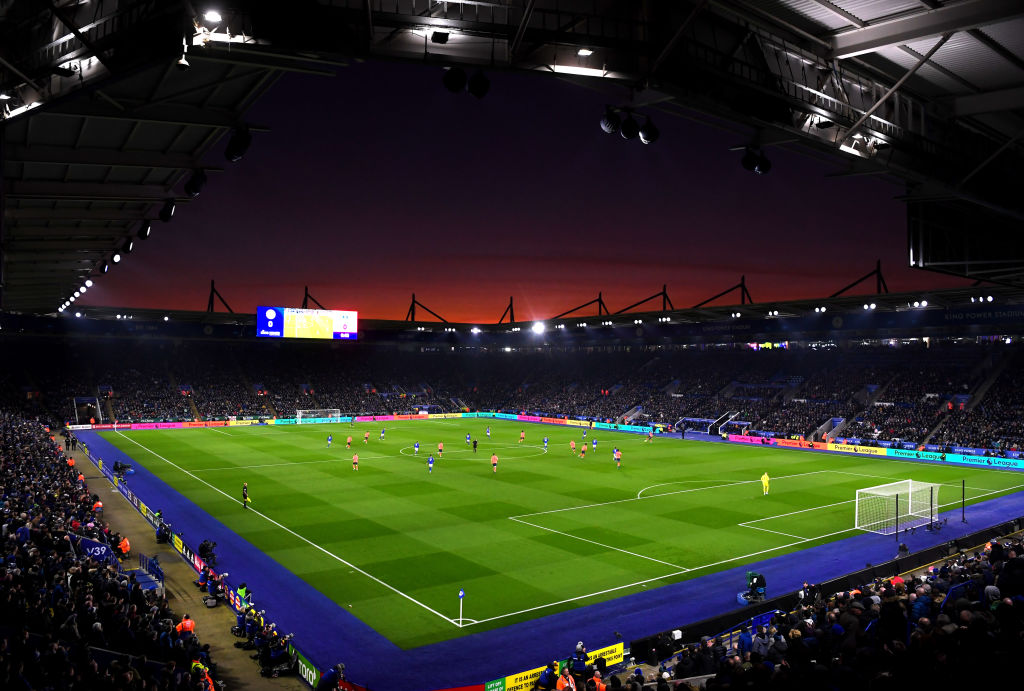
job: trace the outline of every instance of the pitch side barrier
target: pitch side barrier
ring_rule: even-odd
[[[785,448],[795,448],[832,453],[896,458],[936,463],[942,463],[1015,470],[1024,470],[1024,459],[1017,457],[998,457],[889,447],[866,446],[857,444],[827,443],[742,435],[728,435],[727,440],[732,443]]]
[[[93,455],[84,443],[82,447],[91,462],[111,484],[155,529],[161,521],[152,509],[122,481],[113,474],[111,466]],[[298,674],[311,688],[316,689],[322,676],[322,670],[312,663],[299,647],[289,642],[289,653],[295,655],[298,663]],[[168,543],[186,563],[190,565],[197,574],[207,565],[180,535],[172,531]],[[207,423],[142,423],[131,425],[131,429],[162,429],[211,426],[228,426],[229,422],[239,425],[258,424],[258,421],[211,421]],[[225,600],[236,614],[245,612],[248,605],[237,594],[237,584],[231,582],[235,579],[222,578]],[[68,426],[71,430],[94,429],[114,429],[114,424],[105,425],[78,425]],[[349,682],[342,682],[342,688],[348,691],[368,691],[365,687]],[[119,429],[127,429],[129,425],[118,425]],[[245,578],[239,578],[238,583],[244,582]],[[214,568],[210,567],[212,573],[218,573]]]
[[[607,423],[554,417],[488,412],[472,412],[466,413],[417,414],[411,415],[346,416],[322,418],[303,418],[303,424],[343,423],[348,422],[383,422],[409,420],[476,418],[495,419],[535,423],[582,427],[605,430],[645,434],[652,432],[658,434],[662,431],[656,426]],[[141,430],[272,425],[292,425],[298,422],[292,418],[270,418],[263,420],[236,420],[181,422],[157,422],[145,423],[68,425],[69,430]]]

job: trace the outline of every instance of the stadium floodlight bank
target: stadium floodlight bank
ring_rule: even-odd
[[[935,521],[938,504],[939,484],[904,480],[858,490],[856,496],[856,528],[867,531],[887,535],[891,535],[902,529],[914,528],[922,525],[929,526]]]
[[[341,413],[340,409],[312,409],[308,410],[296,410],[296,424],[306,424],[326,422],[341,422]]]

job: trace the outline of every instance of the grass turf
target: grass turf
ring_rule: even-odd
[[[435,421],[399,421],[388,425],[385,441],[379,439],[382,423],[210,428],[102,433],[104,437],[244,538],[401,647],[410,648],[554,613],[853,535],[855,490],[905,478],[943,484],[939,500],[945,509],[959,504],[961,480],[966,480],[968,504],[1017,490],[1024,480],[1013,472],[658,438],[651,444],[638,435],[590,430],[587,439],[600,442],[583,460],[569,451],[570,439],[580,443],[583,429],[468,419]],[[247,481],[252,502],[247,512],[240,505],[242,483]],[[772,476],[770,495],[763,496],[759,477],[766,471]],[[458,591],[465,588],[464,620],[459,622]],[[464,442],[467,432],[480,442],[476,453]],[[611,459],[614,446],[622,449],[622,468]],[[499,455],[498,473],[492,473],[490,454]],[[427,457],[435,452],[434,472],[427,472]],[[351,454],[359,453],[359,471],[352,470]],[[437,443],[444,441],[445,453],[437,459]],[[348,435],[354,438],[351,452],[344,447]]]

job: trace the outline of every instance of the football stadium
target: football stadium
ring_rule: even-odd
[[[1024,5],[1000,0],[732,0],[635,3],[550,0],[249,0],[227,3],[139,0],[0,2],[0,492],[4,566],[0,578],[0,684],[4,689],[465,691],[730,689],[872,689],[938,687],[1009,673],[1024,650],[1024,209],[1019,189],[1024,124]]]

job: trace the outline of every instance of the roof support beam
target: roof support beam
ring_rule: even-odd
[[[897,45],[942,35],[947,33],[970,30],[992,23],[1024,16],[1024,4],[1018,0],[965,0],[958,3],[836,34],[831,39],[829,57],[843,59],[871,52],[887,46]]]
[[[33,145],[29,146],[12,146],[7,149],[7,160],[28,163],[134,168],[191,169],[202,167],[207,171],[220,171],[224,169],[203,166],[200,160],[189,155],[148,151],[120,151],[116,149],[78,148]]]
[[[954,114],[958,117],[962,117],[976,114],[1020,109],[1024,108],[1024,86],[988,92],[954,98],[953,103]]]
[[[151,219],[155,214],[150,212],[152,207],[126,209],[114,208],[89,210],[79,209],[56,208],[52,209],[35,207],[23,208],[13,208],[9,206],[4,211],[5,218],[12,220],[28,220],[49,221],[54,220],[77,221],[129,221]],[[9,225],[10,230],[17,229],[17,225]],[[179,199],[176,203],[183,201]]]
[[[78,103],[47,110],[39,115],[45,116],[84,117],[125,120],[143,123],[230,129],[239,124],[239,118],[232,114],[221,113],[212,109],[202,109],[176,104],[167,104],[155,109],[151,115],[133,110],[118,111],[93,103]],[[268,132],[269,128],[265,126],[248,124],[249,131]],[[146,111],[146,106],[140,106],[139,110]]]
[[[108,184],[98,183],[68,182],[70,183],[5,180],[3,184],[3,190],[8,199],[42,199],[88,201],[137,202],[163,202],[166,198],[175,196],[173,191],[159,185]]]
[[[893,94],[922,66],[945,44],[952,34],[944,34],[940,40],[909,70],[870,108],[849,128],[843,137],[838,139],[840,146],[844,144],[869,118],[883,103]]]

